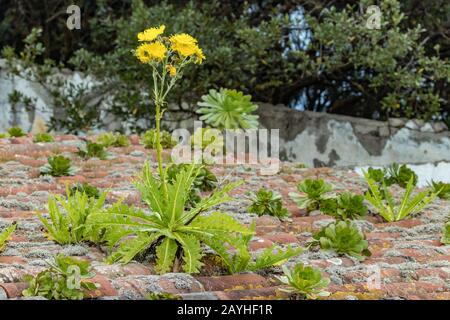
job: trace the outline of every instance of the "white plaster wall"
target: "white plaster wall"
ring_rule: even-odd
[[[47,93],[38,85],[17,77],[11,78],[13,79],[7,77],[5,71],[0,71],[0,133],[12,126],[13,119],[11,110],[11,106],[8,100],[8,96],[13,90],[17,90],[23,93],[27,96],[35,99],[36,113],[36,117],[40,117],[45,121],[49,121],[52,113],[51,109],[49,106]],[[31,129],[32,125],[29,118],[28,112],[22,107],[20,107],[17,114],[18,124],[21,128],[27,131]]]
[[[331,119],[328,123],[329,132],[326,147],[324,152],[320,152],[316,145],[316,131],[306,129],[299,134],[291,141],[281,141],[280,145],[282,149],[284,148],[289,159],[304,163],[309,166],[314,166],[314,158],[328,164],[330,160],[330,155],[334,149],[340,159],[334,161],[334,166],[357,166],[362,164],[371,165],[388,165],[394,162],[405,163],[419,163],[436,162],[444,160],[450,161],[450,139],[446,136],[441,137],[437,142],[420,141],[419,143],[414,140],[412,136],[411,130],[405,128],[401,129],[389,138],[380,156],[375,156],[368,153],[354,133],[352,125],[348,122],[339,122]]]

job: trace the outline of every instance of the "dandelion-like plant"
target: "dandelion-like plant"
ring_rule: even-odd
[[[156,145],[159,172],[161,180],[165,181],[165,174],[162,164],[162,152],[160,128],[160,122],[166,106],[166,97],[175,84],[182,76],[182,70],[188,65],[192,63],[201,64],[205,58],[202,50],[198,45],[198,41],[193,37],[185,33],[168,36],[164,36],[165,26],[150,28],[138,34],[138,40],[141,44],[136,48],[135,53],[140,62],[149,66],[152,68],[153,82],[153,98],[155,105]]]

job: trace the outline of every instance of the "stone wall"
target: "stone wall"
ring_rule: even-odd
[[[282,159],[287,159],[302,162],[311,166],[354,166],[363,164],[368,165],[387,165],[394,162],[415,164],[426,163],[435,163],[443,161],[450,161],[450,133],[443,123],[430,124],[415,120],[408,120],[396,118],[386,122],[322,113],[296,111],[280,105],[275,106],[264,104],[260,104],[259,112],[261,124],[268,129],[275,128],[280,129],[280,151]]]
[[[51,100],[46,91],[38,84],[14,76],[14,77],[9,76],[3,68],[4,65],[4,61],[0,59],[0,133],[3,132],[12,126],[18,126],[27,131],[31,131],[34,122],[36,118],[40,118],[49,122],[52,112],[49,106]],[[26,110],[25,106],[19,103],[16,107],[16,113],[12,112],[11,104],[9,102],[8,95],[14,91],[14,89],[24,94],[35,101],[35,108],[31,112]]]

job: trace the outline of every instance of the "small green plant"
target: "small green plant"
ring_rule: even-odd
[[[442,231],[442,235],[441,242],[446,245],[450,245],[450,221],[448,221],[444,226]]]
[[[439,182],[436,182],[432,180],[428,185],[432,192],[438,194],[438,197],[445,200],[450,200],[450,183],[446,183],[438,181]]]
[[[156,129],[152,129],[147,131],[141,136],[141,142],[146,148],[151,149],[157,149],[157,134]],[[161,144],[162,148],[166,149],[167,148],[171,149],[170,148],[174,147],[177,143],[172,137],[172,135],[168,132],[164,130],[162,130],[160,134]]]
[[[314,211],[319,209],[321,201],[328,199],[332,197],[332,195],[325,195],[332,190],[332,185],[326,183],[324,180],[320,179],[315,180],[307,179],[297,185],[297,190],[306,195],[302,196],[295,193],[291,192],[289,195],[297,204],[300,209],[306,208],[308,212]]]
[[[395,163],[390,166],[386,169],[387,176],[386,181],[386,185],[389,186],[393,184],[398,184],[401,188],[406,188],[411,178],[414,186],[417,185],[418,177],[416,173],[405,165],[399,165]]]
[[[71,160],[68,158],[61,155],[57,155],[48,158],[48,164],[47,164],[40,168],[41,175],[50,175],[55,177],[68,176],[74,175],[76,173],[77,169],[71,166]]]
[[[7,131],[10,137],[22,137],[26,135],[26,133],[19,127],[12,127],[7,130],[9,131]]]
[[[252,233],[239,236],[234,243],[235,250],[232,254],[225,248],[223,246],[220,239],[210,241],[209,245],[219,256],[225,269],[231,274],[233,274],[248,271],[256,272],[256,271],[280,265],[284,263],[289,259],[302,253],[304,249],[300,248],[295,249],[289,246],[284,250],[276,245],[274,245],[265,249],[253,260],[249,248],[249,243],[253,236],[255,227],[253,224],[250,228]]]
[[[376,182],[381,184],[385,179],[385,170],[381,169],[377,169],[370,167],[369,167],[367,172],[369,177]]]
[[[9,134],[5,133],[0,133],[0,139],[9,138]]]
[[[32,140],[36,143],[50,143],[55,141],[53,136],[51,134],[47,133],[38,133],[34,135],[34,139]]]
[[[194,187],[198,188],[199,190],[203,192],[208,191],[212,191],[217,187],[218,183],[218,181],[216,175],[207,167],[203,165],[202,165],[194,182]]]
[[[216,176],[206,166],[202,165],[196,165],[196,169],[198,169],[198,173],[194,181],[193,188],[203,192],[206,191],[210,191],[214,190],[217,186],[218,181]],[[189,168],[190,164],[173,164],[168,167],[167,173],[167,177],[169,182],[173,182],[177,174],[186,169]]]
[[[0,253],[5,247],[5,245],[7,241],[15,230],[17,225],[13,224],[1,232],[0,233]]]
[[[395,200],[385,183],[383,182],[381,188],[364,172],[365,178],[369,188],[365,195],[366,200],[374,207],[385,220],[389,222],[398,221],[404,219],[409,215],[418,213],[422,210],[437,197],[437,193],[426,191],[422,191],[413,197],[411,196],[414,189],[414,177],[411,177],[407,185],[401,201],[399,205],[397,205]]]
[[[153,292],[149,294],[146,296],[147,300],[182,300],[182,297],[178,295],[175,295],[167,292],[157,293]]]
[[[215,128],[222,129],[237,129],[241,128],[246,129],[254,129],[258,127],[258,116],[252,114],[258,107],[257,105],[252,103],[250,95],[245,95],[239,91],[221,88],[220,91],[213,89],[210,90],[208,95],[202,96],[202,101],[197,104],[201,107],[197,111],[200,115],[201,113],[200,120]]]
[[[60,244],[70,244],[79,243],[83,241],[89,241],[93,243],[102,243],[105,231],[94,227],[88,223],[89,216],[94,213],[102,210],[106,197],[106,193],[102,193],[98,199],[89,196],[85,193],[79,192],[77,189],[73,194],[67,186],[66,189],[67,199],[59,195],[50,196],[48,202],[49,220],[39,214],[39,218],[45,227],[48,238],[55,241]],[[64,209],[64,214],[60,208]]]
[[[186,164],[171,164],[167,169],[167,173],[166,178],[169,183],[173,183],[175,180],[177,175],[182,171],[186,170],[187,166]],[[190,192],[186,201],[187,208],[189,208],[194,207],[197,203],[201,201],[201,197],[199,193],[200,190],[192,185]]]
[[[103,145],[93,142],[87,142],[86,144],[78,148],[78,152],[77,153],[80,157],[85,158],[94,158],[92,157],[98,158],[102,160],[106,159],[108,155],[108,153]]]
[[[370,179],[377,183],[380,187],[383,183],[388,187],[394,184],[396,184],[405,189],[411,177],[413,180],[414,187],[418,181],[418,177],[416,173],[405,165],[406,164],[400,165],[395,163],[390,166],[384,169],[375,169],[371,167],[368,168],[367,173]]]
[[[130,142],[127,136],[124,135],[119,133],[106,132],[99,135],[96,140],[96,143],[102,145],[107,148],[112,147],[126,147],[130,145]]]
[[[145,214],[138,211],[124,215],[120,212],[98,213],[92,216],[92,223],[104,227],[114,227],[121,226],[129,231],[129,235],[119,243],[117,250],[107,259],[111,262],[119,261],[127,264],[139,253],[145,251],[149,248],[154,248],[156,255],[156,269],[160,274],[170,271],[175,263],[181,258],[184,262],[182,268],[187,273],[197,273],[202,265],[201,259],[203,255],[201,248],[201,243],[208,245],[213,241],[220,241],[222,249],[228,244],[232,245],[237,235],[253,234],[251,230],[241,225],[229,215],[219,212],[214,212],[209,215],[202,215],[202,213],[216,205],[232,199],[226,195],[232,189],[241,183],[238,182],[226,185],[212,193],[209,197],[203,199],[188,210],[186,203],[199,171],[198,166],[191,165],[178,173],[172,183],[162,183],[160,179],[155,177],[150,165],[146,162],[142,173],[135,183],[142,196],[143,201],[150,206],[151,214]],[[166,168],[163,177],[167,176]]]
[[[344,192],[336,198],[332,198],[323,200],[320,204],[320,210],[324,213],[331,216],[341,220],[352,219],[359,219],[364,216],[368,212],[368,208],[364,203],[364,196],[355,194],[348,192]]]
[[[51,300],[82,300],[85,296],[84,290],[96,290],[96,284],[88,280],[94,277],[94,273],[90,271],[91,267],[89,262],[73,258],[58,254],[55,257],[53,262],[48,262],[49,268],[41,272],[35,277],[28,275],[24,276],[24,281],[28,283],[28,288],[21,293],[25,297],[41,296]]]
[[[319,297],[326,297],[331,294],[325,290],[331,281],[327,278],[323,278],[321,271],[317,268],[299,263],[291,271],[285,266],[282,267],[284,274],[285,275],[277,277],[280,281],[288,287],[280,290],[296,295],[301,299],[316,299]]]
[[[78,183],[74,185],[69,189],[69,194],[70,196],[74,196],[76,192],[83,193],[84,193],[90,198],[97,198],[97,200],[100,196],[100,193],[98,188],[87,183]]]
[[[193,183],[190,194],[187,201],[190,207],[191,207],[198,203],[201,199],[199,192],[210,191],[214,190],[217,186],[218,181],[216,176],[205,166],[199,165],[195,165],[199,171]],[[168,182],[173,183],[180,172],[187,169],[189,165],[187,164],[171,164],[167,170],[167,178]]]
[[[248,212],[255,213],[259,216],[265,215],[269,215],[281,218],[288,217],[289,213],[287,209],[283,207],[281,195],[278,194],[272,191],[267,191],[263,188],[261,188],[255,193],[250,193],[250,199],[252,202],[248,209]]]
[[[347,220],[348,221],[338,221],[340,222],[330,224],[312,236],[314,240],[310,245],[319,245],[321,249],[334,251],[339,254],[346,254],[354,257],[361,261],[367,256],[372,255],[368,249],[368,243],[365,239],[364,235],[352,222]]]

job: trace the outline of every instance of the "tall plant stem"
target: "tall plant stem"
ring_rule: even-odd
[[[166,199],[168,195],[165,175],[165,172],[163,168],[162,150],[161,139],[160,125],[162,116],[162,112],[161,105],[159,102],[155,101],[156,107],[155,113],[156,131],[156,148],[158,165],[158,169],[160,178],[163,188],[163,194]]]

